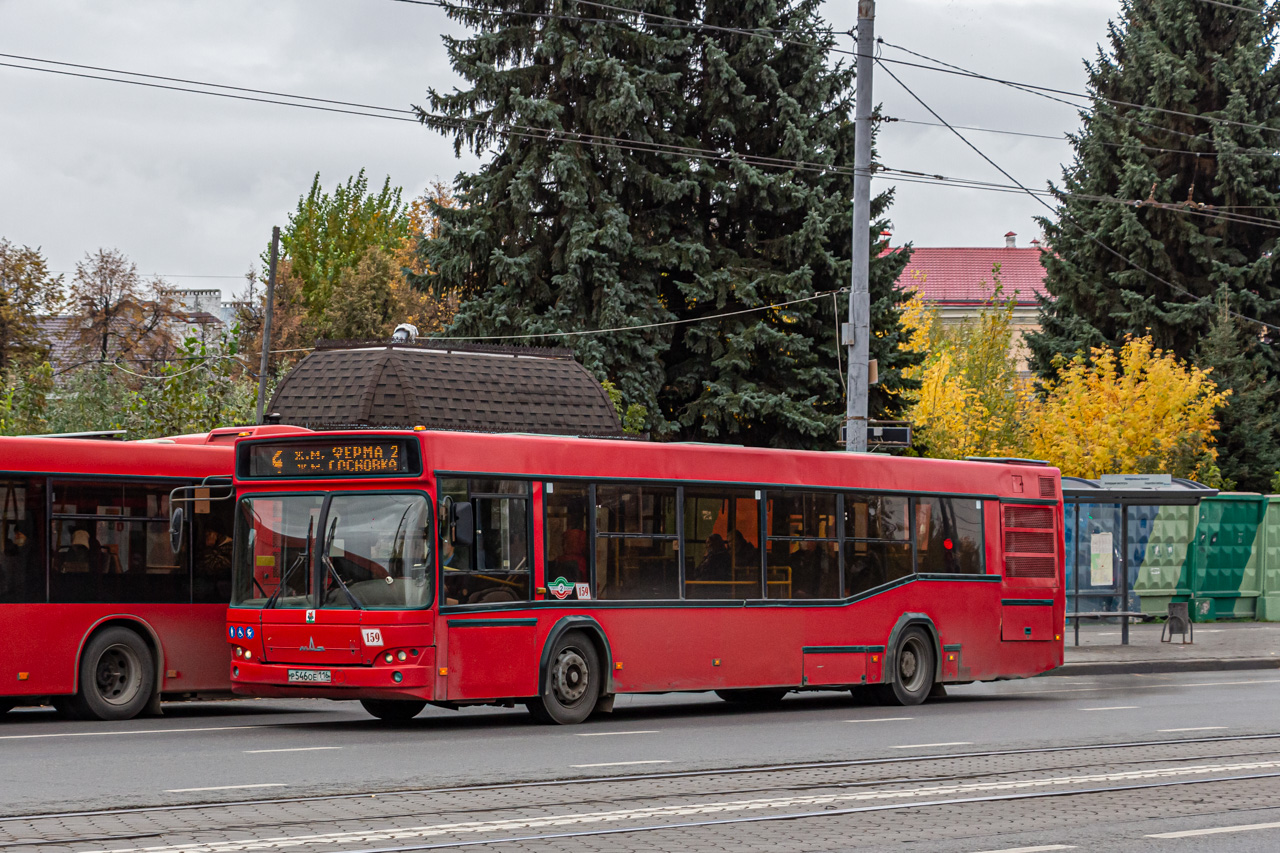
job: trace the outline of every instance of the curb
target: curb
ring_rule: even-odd
[[[1274,669],[1280,668],[1280,657],[1271,656],[1252,658],[1227,658],[1217,659],[1205,658],[1179,661],[1163,660],[1109,661],[1068,663],[1043,675],[1054,676],[1137,674]]]

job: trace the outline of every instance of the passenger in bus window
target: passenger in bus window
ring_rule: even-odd
[[[718,533],[712,533],[705,541],[705,552],[702,559],[696,567],[694,573],[694,580],[725,580],[729,578],[732,561],[731,553],[723,538]]]

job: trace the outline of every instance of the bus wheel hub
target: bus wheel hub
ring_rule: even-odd
[[[557,699],[566,704],[574,703],[581,699],[586,692],[588,687],[587,664],[577,651],[568,648],[557,659],[553,671],[552,686]]]

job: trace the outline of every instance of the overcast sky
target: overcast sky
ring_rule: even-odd
[[[0,66],[0,238],[43,248],[53,270],[71,271],[87,251],[113,246],[135,260],[143,274],[162,274],[181,287],[219,287],[232,294],[267,243],[273,223],[282,225],[317,171],[328,188],[364,167],[374,184],[388,176],[410,196],[479,164],[471,155],[455,158],[450,141],[415,124],[102,82]],[[383,0],[0,0],[0,53],[391,107],[423,103],[426,87],[448,88],[456,83],[439,36],[460,31],[438,9]],[[984,74],[1082,92],[1083,59],[1093,56],[1119,0],[1083,0],[1070,4],[1037,0],[879,0],[875,32],[887,41]],[[920,246],[996,246],[1011,229],[1024,246],[1039,232],[1031,218],[1043,209],[1025,196],[901,182],[891,214],[895,243],[911,241]],[[1055,136],[1078,127],[1073,109],[995,84],[891,65],[905,83],[952,124]],[[889,167],[1006,183],[1005,179],[943,128],[898,123],[885,125],[878,142],[880,161]],[[1026,185],[1038,188],[1058,178],[1070,147],[1056,140],[972,132],[969,139]],[[891,79],[877,69],[874,89],[885,114],[905,120],[934,120]],[[850,30],[856,19],[856,0],[827,0],[826,13],[837,30]],[[915,60],[885,46],[882,57]],[[0,62],[33,65],[30,61],[0,57]]]

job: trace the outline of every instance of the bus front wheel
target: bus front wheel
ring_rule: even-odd
[[[893,681],[878,687],[879,698],[886,704],[906,706],[918,705],[927,699],[933,687],[936,662],[933,642],[930,637],[921,627],[910,627],[904,631],[895,647]]]
[[[363,699],[359,701],[366,711],[378,719],[390,722],[404,722],[416,717],[425,707],[427,703],[423,701],[413,700],[391,700]]]
[[[549,658],[549,664],[540,695],[526,702],[526,706],[536,720],[543,723],[576,724],[586,720],[595,708],[601,692],[602,677],[598,654],[592,641],[581,631],[570,631],[557,640]]]
[[[123,627],[110,627],[94,635],[87,645],[81,661],[78,691],[68,702],[75,715],[85,719],[120,720],[133,718],[146,708],[155,685],[155,662],[151,650],[139,635]]]

